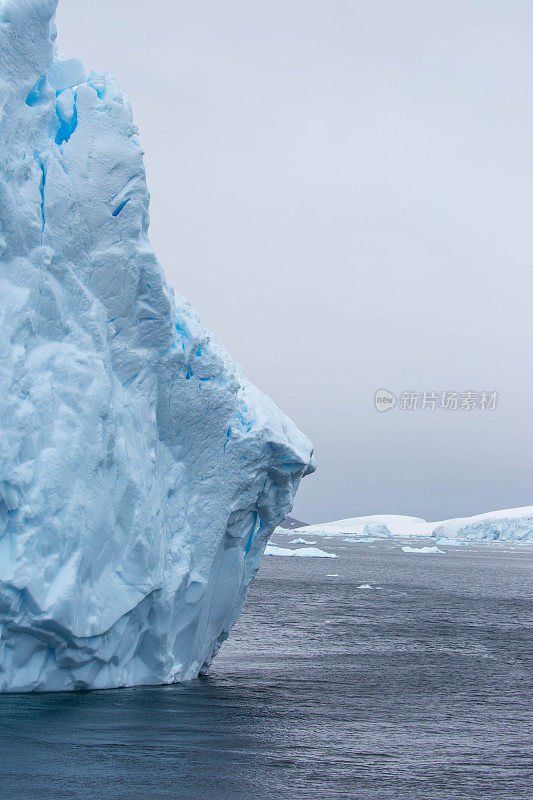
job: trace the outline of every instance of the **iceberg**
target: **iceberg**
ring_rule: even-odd
[[[188,303],[170,288],[148,240],[149,200],[141,150],[129,103],[111,75],[85,71],[79,59],[62,59],[54,49],[56,0],[5,0],[0,3],[0,339],[0,691],[92,689],[190,680],[206,670],[238,617],[272,531],[288,516],[301,478],[315,469],[311,443],[275,405],[248,381]]]

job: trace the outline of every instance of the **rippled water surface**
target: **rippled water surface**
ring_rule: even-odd
[[[67,694],[0,696],[0,800],[104,800],[120,798],[127,800],[294,800],[301,798],[372,800],[527,800],[532,797],[532,551],[526,548],[498,547],[446,548],[446,554],[415,555],[402,552],[400,543],[350,544],[331,539],[319,541],[317,546],[338,554],[336,559],[265,557],[242,617],[206,678],[184,686]],[[277,543],[286,546],[291,537],[276,536]],[[358,590],[361,583],[382,587]]]

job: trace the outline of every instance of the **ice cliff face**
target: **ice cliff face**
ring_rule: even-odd
[[[0,687],[1,691],[62,690],[165,683],[192,678],[207,667],[239,615],[272,528],[287,516],[301,478],[313,469],[311,444],[272,402],[251,385],[184,299],[174,296],[148,242],[148,195],[142,158],[128,102],[110,75],[92,73],[87,77],[80,62],[53,56],[55,0],[5,0],[0,5]]]

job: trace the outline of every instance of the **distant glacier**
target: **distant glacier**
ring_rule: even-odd
[[[533,543],[533,506],[489,512],[471,517],[458,518],[435,522],[428,522],[421,518],[397,515],[379,515],[351,518],[325,523],[311,525],[290,531],[313,536],[349,536],[378,538],[399,537],[405,538],[416,537],[434,538],[440,542],[448,539],[451,543],[472,542],[491,543],[504,542]]]

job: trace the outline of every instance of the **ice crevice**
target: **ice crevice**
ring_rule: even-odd
[[[0,453],[0,691],[67,690],[168,683],[193,678],[208,667],[240,613],[272,530],[290,511],[301,478],[315,468],[311,443],[246,377],[187,302],[168,283],[148,240],[149,200],[141,151],[129,102],[110,74],[86,73],[79,59],[64,59],[54,50],[56,0],[0,0]]]

